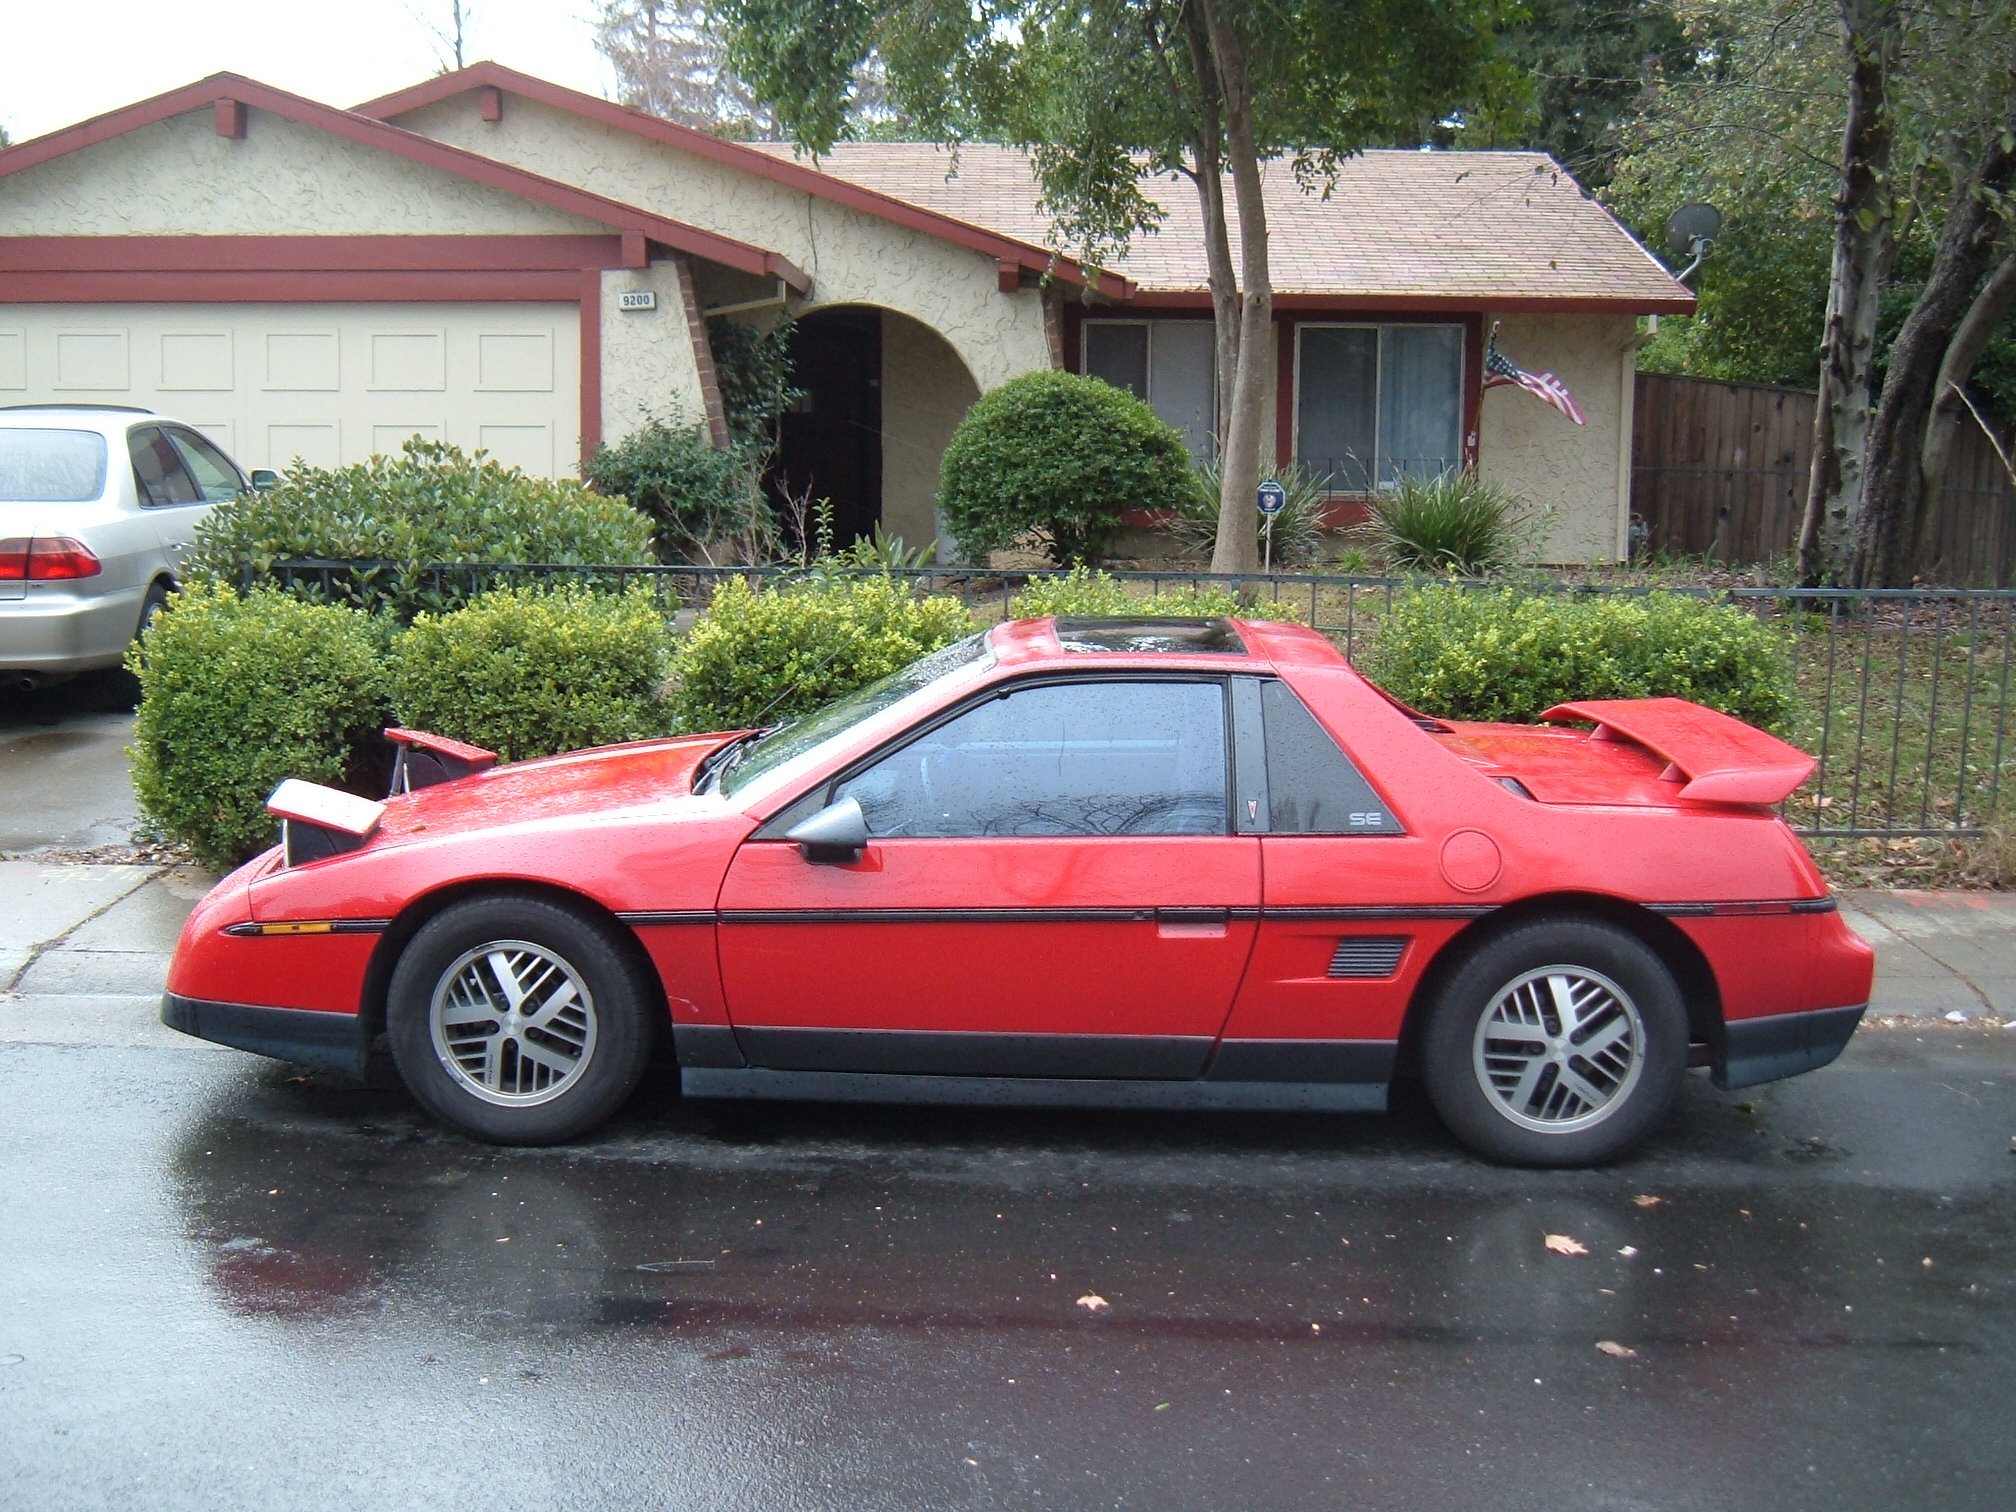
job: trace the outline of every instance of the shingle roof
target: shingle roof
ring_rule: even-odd
[[[1265,165],[1271,268],[1277,295],[1476,301],[1480,306],[1563,304],[1642,311],[1691,309],[1693,296],[1549,156],[1536,152],[1374,150],[1346,161],[1328,197],[1300,191],[1286,162]],[[1018,149],[968,145],[956,154],[929,143],[840,143],[816,165],[829,174],[1023,241],[1045,242],[1051,233],[1029,162]],[[1143,185],[1167,214],[1158,232],[1138,237],[1113,267],[1151,295],[1204,291],[1208,286],[1200,205],[1189,180],[1161,178]],[[790,144],[751,144],[788,157]]]

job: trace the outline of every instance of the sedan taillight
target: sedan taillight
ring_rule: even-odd
[[[72,538],[0,538],[0,581],[48,581],[81,579],[98,575],[103,571],[101,560],[82,543]]]

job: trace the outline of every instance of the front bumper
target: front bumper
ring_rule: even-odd
[[[1825,1066],[1837,1058],[1855,1032],[1868,1005],[1861,1005],[1734,1020],[1725,1024],[1723,1052],[1714,1068],[1713,1077],[1716,1086],[1730,1090],[1788,1077]]]
[[[164,994],[160,1018],[166,1026],[201,1039],[286,1061],[331,1070],[362,1081],[370,1046],[357,1014],[277,1008],[188,998],[172,993]]]

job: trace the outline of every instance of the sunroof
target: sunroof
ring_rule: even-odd
[[[1247,649],[1228,620],[1219,618],[1060,618],[1055,621],[1055,632],[1063,649],[1072,652],[1217,654],[1244,655]]]

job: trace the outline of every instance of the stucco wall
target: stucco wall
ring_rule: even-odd
[[[247,136],[239,141],[216,136],[212,110],[207,107],[0,178],[0,231],[10,235],[83,235],[466,234],[606,232],[606,227],[255,109],[249,111]]]
[[[601,411],[603,440],[613,443],[637,429],[647,416],[663,417],[684,425],[703,425],[706,418],[699,377],[675,264],[664,260],[644,269],[605,270],[601,276],[602,307],[601,328],[603,382]],[[623,311],[617,306],[620,292],[649,289],[657,294],[657,307],[649,311]]]
[[[920,323],[895,314],[885,314],[882,326],[882,406],[883,462],[882,515],[883,528],[914,546],[941,538],[933,506],[944,449],[959,422],[980,392],[949,345]],[[950,555],[950,541],[946,538],[940,555]]]
[[[1507,314],[1498,318],[1500,351],[1528,371],[1551,371],[1569,387],[1588,420],[1581,428],[1536,397],[1509,385],[1487,390],[1482,401],[1478,454],[1479,473],[1553,514],[1543,558],[1552,563],[1608,562],[1622,555],[1628,508],[1632,346],[1637,329],[1634,317]]]
[[[945,336],[983,391],[1020,373],[1051,366],[1039,291],[999,292],[994,258],[745,172],[514,95],[507,97],[501,122],[482,122],[472,96],[446,101],[398,117],[400,127],[782,254],[810,275],[814,284],[805,309],[834,304],[872,304],[907,314]]]

